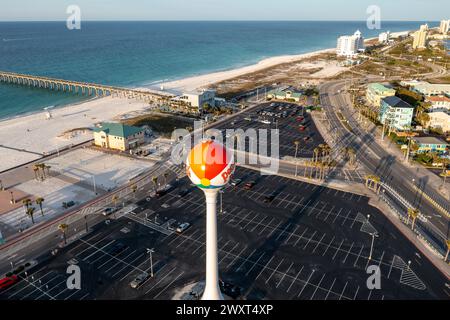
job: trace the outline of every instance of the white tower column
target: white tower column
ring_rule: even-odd
[[[218,189],[204,189],[206,200],[206,221],[206,283],[204,292],[201,300],[224,300],[219,287],[218,253],[217,232],[217,213],[216,209],[217,201]]]

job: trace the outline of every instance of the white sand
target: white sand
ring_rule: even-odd
[[[8,120],[0,121],[0,171],[40,158],[40,154],[48,153],[67,146],[81,143],[93,138],[91,134],[77,134],[72,137],[61,137],[64,133],[71,129],[92,127],[99,122],[112,120],[120,115],[138,113],[149,107],[145,103],[116,98],[107,97],[57,109],[52,110],[53,119],[47,121],[45,112],[37,113]],[[294,62],[303,59],[322,53],[335,51],[333,48],[305,54],[275,57],[264,60],[257,64],[237,69],[192,77],[164,84],[165,88],[178,91],[189,91],[208,86],[214,83],[239,76],[244,74],[251,73],[284,63]],[[330,65],[328,69],[320,71],[320,76],[326,76],[330,73],[336,72],[336,66]],[[1,146],[23,150],[26,152],[8,149]]]
[[[188,91],[192,91],[199,88],[206,87],[215,83],[237,77],[242,75],[256,72],[274,66],[285,63],[295,62],[307,58],[323,53],[335,52],[335,49],[327,49],[310,53],[295,55],[280,56],[266,59],[261,61],[257,64],[231,70],[207,74],[164,83],[161,84],[165,89],[177,92]]]
[[[37,154],[31,152],[42,154],[51,152],[73,144],[78,144],[92,139],[92,134],[79,134],[72,137],[60,137],[63,133],[71,129],[93,127],[97,122],[112,120],[115,116],[137,110],[142,110],[148,107],[145,103],[129,101],[124,99],[107,97],[75,105],[52,110],[53,119],[47,120],[45,112],[42,112],[0,122],[0,170],[1,171],[41,157]],[[3,146],[28,151],[24,152],[15,151],[2,147]]]

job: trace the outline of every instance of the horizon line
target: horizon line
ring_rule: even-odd
[[[142,19],[130,20],[125,19],[123,20],[119,19],[115,20],[101,19],[82,19],[82,22],[146,22],[366,22],[366,20],[333,20],[311,19],[307,19],[297,20],[293,19],[279,20],[259,20],[255,19],[249,20],[232,19],[224,20],[204,20],[200,19],[196,20],[178,20],[172,19],[150,20],[140,20]],[[0,23],[5,22],[65,22],[68,20],[0,20]],[[397,20],[387,19],[380,22],[422,22],[426,21],[431,22],[440,22],[440,20]]]

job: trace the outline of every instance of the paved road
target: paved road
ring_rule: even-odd
[[[448,218],[441,214],[426,200],[421,197],[413,186],[413,183],[420,185],[420,189],[432,197],[445,208],[449,209],[449,201],[442,196],[428,183],[429,179],[428,175],[423,176],[418,172],[407,167],[377,143],[374,132],[368,132],[361,128],[355,117],[355,112],[349,108],[350,100],[343,91],[345,84],[346,83],[341,81],[327,83],[321,86],[320,90],[321,94],[321,100],[330,121],[333,129],[341,139],[336,139],[339,146],[351,146],[358,151],[358,159],[365,167],[369,173],[373,173],[381,177],[381,180],[394,187],[398,193],[412,204],[418,207],[424,215],[429,217],[429,222],[424,225],[428,229],[443,242],[450,237],[450,223]],[[353,131],[350,134],[343,126],[337,115],[339,111],[344,115]]]

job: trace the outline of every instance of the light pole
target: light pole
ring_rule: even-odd
[[[220,196],[220,214],[223,214],[224,213],[223,208],[223,195],[224,191],[223,190],[219,190]]]
[[[212,140],[206,140],[201,142],[192,149],[188,156],[186,163],[187,169],[187,173],[192,182],[204,192],[206,200],[206,282],[202,300],[224,300],[223,296],[220,290],[219,283],[218,249],[217,232],[217,197],[220,189],[224,187],[228,182],[234,170],[233,159],[233,154],[227,150],[224,146]]]
[[[147,249],[147,253],[149,254],[150,268],[151,275],[152,279],[154,277],[153,266],[152,254],[155,252],[154,249],[154,248],[149,249],[148,247]]]
[[[95,176],[93,174],[92,176],[93,182],[93,186],[95,195],[97,195],[96,184]]]
[[[16,202],[14,196],[13,191],[10,191],[11,198],[10,202],[13,206]]]
[[[295,160],[296,164],[295,169],[295,175],[297,178],[298,174],[298,161],[297,163],[298,148],[300,143],[299,141],[295,141],[294,143],[296,148],[295,153]]]
[[[375,237],[378,237],[378,235],[376,232],[371,234],[372,238],[370,253],[370,255],[368,259],[371,260],[372,260],[373,251],[374,247],[374,243]]]

